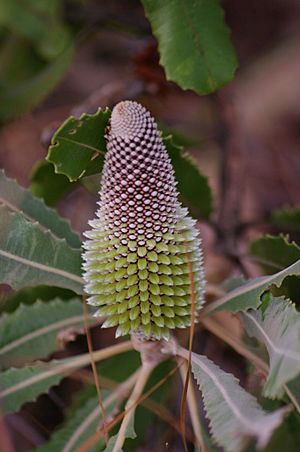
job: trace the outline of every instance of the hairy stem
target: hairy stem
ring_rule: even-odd
[[[105,410],[112,404],[117,401],[120,402],[124,399],[137,380],[139,376],[140,369],[137,369],[128,379],[113,390],[112,394],[103,401],[103,406]],[[65,446],[62,452],[70,452],[77,440],[89,425],[91,423],[98,417],[101,415],[100,406],[97,406],[89,415],[76,431],[73,434],[70,438],[68,442]],[[94,436],[90,437],[82,445],[78,447],[77,452],[88,452],[93,445],[95,445]],[[103,424],[105,424],[105,419],[103,419]],[[98,441],[98,435],[96,439]],[[106,431],[104,427],[105,433]]]
[[[135,409],[140,397],[147,382],[151,373],[154,369],[155,365],[151,363],[143,363],[135,385],[131,395],[128,400],[125,408],[126,412],[119,430],[116,442],[112,452],[117,452],[121,450],[125,440],[126,436],[126,431],[131,419],[134,415]]]

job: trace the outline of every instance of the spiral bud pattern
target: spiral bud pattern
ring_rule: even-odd
[[[117,326],[116,337],[135,332],[149,339],[168,339],[170,329],[188,327],[191,321],[191,298],[190,275],[191,267],[195,284],[195,304],[197,311],[204,302],[205,282],[200,242],[194,221],[188,215],[187,209],[183,208],[178,200],[174,171],[155,121],[144,107],[134,101],[123,101],[114,107],[107,133],[107,152],[103,171],[99,205],[95,219],[89,222],[92,229],[84,233],[87,238],[83,245],[85,290],[88,295],[88,303],[99,308],[95,315],[107,317],[102,327]]]

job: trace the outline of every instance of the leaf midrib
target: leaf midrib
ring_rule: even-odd
[[[0,349],[0,356],[23,344],[32,340],[40,336],[48,333],[76,323],[83,323],[83,319],[82,315],[78,315],[63,320],[57,321],[45,327],[40,328],[37,330],[25,335],[18,339],[17,339],[1,348]]]
[[[63,277],[81,284],[82,286],[83,284],[83,279],[80,277],[76,275],[60,269],[58,268],[50,267],[41,263],[34,261],[29,260],[20,256],[16,255],[13,254],[3,250],[0,250],[0,256],[2,256],[15,261],[33,268],[37,268],[37,269]]]
[[[262,335],[265,340],[273,351],[274,353],[284,357],[288,357],[299,362],[300,360],[300,354],[295,352],[291,352],[288,350],[283,349],[278,347],[273,343],[271,339],[259,323],[251,314],[246,312],[244,315],[251,320]]]
[[[100,155],[105,155],[105,152],[100,149],[94,147],[85,143],[67,138],[64,136],[57,135],[57,137],[56,137],[58,141],[60,140],[68,142],[70,142],[71,144],[75,144],[82,147],[90,150],[94,152],[96,152]],[[53,146],[56,147],[56,144],[51,145]]]
[[[254,422],[250,419],[245,417],[238,407],[233,403],[232,399],[226,390],[222,385],[219,380],[215,375],[206,365],[194,355],[194,360],[199,366],[208,376],[214,383],[222,395],[224,399],[235,416],[244,426],[246,432],[251,430],[255,432],[257,431],[257,427],[256,422]]]

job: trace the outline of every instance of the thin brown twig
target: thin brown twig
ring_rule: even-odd
[[[141,404],[148,410],[152,412],[160,418],[169,425],[180,434],[181,432],[180,427],[180,423],[177,417],[172,414],[169,410],[159,403],[152,399],[148,399],[141,401]],[[101,381],[102,387],[107,388],[113,391],[113,390],[119,386],[119,383],[107,377],[101,376]],[[78,379],[86,383],[93,383],[94,381],[93,377],[78,372]],[[194,439],[193,434],[188,427],[186,433],[189,441],[193,443]],[[74,373],[73,376],[74,379]]]
[[[122,448],[126,438],[126,432],[131,419],[134,415],[137,404],[140,398],[141,398],[142,392],[152,372],[155,367],[155,364],[143,363],[142,367],[136,382],[133,390],[127,402],[125,409],[125,414],[122,421],[113,450],[113,452],[117,452]]]
[[[105,419],[105,410],[104,408],[102,395],[100,385],[100,380],[99,376],[97,372],[93,351],[93,347],[91,333],[89,325],[88,320],[89,315],[86,302],[86,297],[83,297],[83,305],[84,323],[86,334],[88,349],[91,359],[91,365],[93,373],[95,385],[96,387],[99,404],[101,412],[103,419]],[[109,434],[105,433],[105,440],[106,446],[107,448],[108,440],[108,435]]]
[[[163,384],[177,371],[180,366],[180,363],[170,371],[160,380],[141,396],[137,402],[136,400],[135,406],[141,403],[153,393],[157,389]],[[103,436],[103,431],[99,431],[101,432],[96,432],[87,439],[80,447],[76,452],[88,452],[97,442],[100,437]],[[133,405],[131,407],[119,414],[115,419],[105,426],[106,431],[108,432],[116,425],[122,420],[128,410],[133,408]]]
[[[190,375],[190,380],[187,395],[187,402],[190,414],[191,420],[192,425],[195,437],[197,447],[198,447],[200,452],[206,452],[206,450],[202,434],[202,430],[200,418],[199,416],[197,403],[194,389],[192,380]],[[187,362],[183,361],[183,365],[180,368],[180,372],[183,384],[185,384],[186,373],[188,372],[188,367]]]
[[[107,408],[116,401],[120,402],[124,399],[131,388],[135,383],[138,377],[139,369],[129,376],[126,381],[116,387],[111,395],[106,398],[103,403],[106,409]],[[86,429],[97,417],[101,415],[99,404],[87,417],[79,427],[74,431],[70,437],[61,452],[70,452],[74,450],[74,447],[80,437]],[[103,435],[103,431],[101,429],[101,435],[97,438],[97,442]],[[79,446],[76,450],[77,452],[80,451],[82,446]]]
[[[195,285],[193,273],[192,263],[187,252],[188,259],[187,259],[189,274],[189,279],[191,290],[191,324],[189,332],[189,352],[187,369],[181,401],[180,412],[180,421],[182,432],[182,436],[184,447],[186,452],[188,452],[188,450],[185,436],[186,436],[185,428],[186,428],[185,418],[186,416],[186,403],[187,397],[190,378],[190,372],[192,350],[194,333],[195,329]]]

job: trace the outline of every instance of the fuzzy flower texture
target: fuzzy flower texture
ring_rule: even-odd
[[[116,337],[130,333],[136,333],[147,339],[169,339],[170,329],[189,327],[191,322],[191,305],[192,293],[190,281],[192,270],[195,289],[195,307],[197,311],[203,303],[205,282],[200,242],[194,221],[188,215],[188,211],[179,202],[173,168],[155,121],[144,107],[134,101],[123,101],[114,107],[107,133],[107,152],[103,172],[99,206],[95,219],[88,223],[93,228],[84,235],[88,238],[84,243],[84,268],[85,290],[88,295],[88,303],[99,308],[94,315],[107,317],[102,327],[117,326]]]

